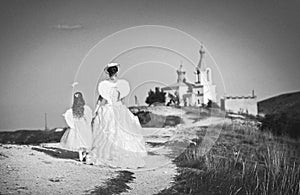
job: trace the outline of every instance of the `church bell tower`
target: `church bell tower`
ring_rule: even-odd
[[[178,80],[177,78],[177,83],[184,83],[186,80],[185,76],[186,72],[183,67],[182,63],[181,62],[179,69],[177,70]]]
[[[194,83],[199,84],[201,83],[201,71],[203,68],[203,64],[205,51],[204,50],[203,45],[201,45],[201,47],[199,51],[200,55],[200,58],[198,64],[196,68],[196,73],[195,71],[196,77],[196,82]]]

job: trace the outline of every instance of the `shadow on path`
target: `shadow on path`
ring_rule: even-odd
[[[79,159],[78,152],[75,152],[62,149],[51,147],[42,147],[44,148],[36,147],[32,147],[32,150],[39,151],[37,152],[42,152],[55,158],[66,159],[78,160]]]
[[[87,194],[98,195],[106,195],[119,194],[126,191],[131,189],[127,184],[127,183],[132,182],[135,178],[133,175],[134,173],[127,171],[117,171],[118,174],[117,177],[109,179],[109,180],[105,182],[103,186],[96,186],[94,189],[86,191]]]

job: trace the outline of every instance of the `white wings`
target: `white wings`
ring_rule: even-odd
[[[129,94],[130,90],[130,86],[128,82],[128,81],[121,79],[114,83],[107,80],[105,80],[99,83],[98,87],[98,91],[101,96],[109,102],[111,101],[111,97],[112,91],[114,88],[120,93],[120,97],[119,98],[121,99],[125,97]]]
[[[120,99],[124,98],[125,97],[129,94],[130,90],[130,86],[128,82],[128,81],[121,79],[123,80],[118,80],[117,83],[116,88],[117,86],[117,89],[120,93]]]

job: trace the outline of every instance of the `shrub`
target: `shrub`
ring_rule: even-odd
[[[161,103],[165,103],[166,96],[165,98],[166,93],[159,89],[161,88],[157,87],[155,88],[155,92],[150,89],[150,91],[148,93],[148,97],[147,97],[145,102],[150,106],[151,105],[154,103],[158,103],[157,102]]]
[[[283,136],[281,135],[286,135],[292,138],[296,138],[296,139],[300,137],[300,133],[298,129],[300,128],[300,121],[294,118],[288,117],[288,115],[284,113],[277,113],[273,114],[268,114],[262,119],[261,120],[262,124],[261,129],[265,131],[271,131],[274,135]]]

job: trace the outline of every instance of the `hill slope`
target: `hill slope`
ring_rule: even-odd
[[[268,114],[274,114],[285,113],[288,117],[289,118],[296,119],[300,120],[300,90],[299,92],[289,93],[276,96],[262,101],[258,102],[258,111],[259,113]]]

